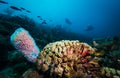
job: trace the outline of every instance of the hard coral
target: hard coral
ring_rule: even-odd
[[[101,74],[103,77],[114,78],[119,78],[120,76],[120,70],[117,70],[113,68],[103,67],[101,70]]]
[[[37,60],[37,64],[38,70],[40,70],[42,73],[47,75],[52,78],[57,78],[55,77],[64,78],[73,78],[80,77],[85,78],[92,75],[94,77],[96,77],[96,75],[95,71],[99,70],[100,67],[97,60],[96,62],[93,56],[92,58],[92,54],[94,54],[94,52],[95,52],[93,48],[88,45],[89,44],[78,42],[80,41],[76,41],[62,40],[64,41],[59,41],[46,45],[39,55]]]

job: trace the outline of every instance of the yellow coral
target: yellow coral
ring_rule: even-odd
[[[72,77],[74,75],[72,73],[73,73],[78,73],[75,71],[82,71],[82,72],[89,70],[88,68],[87,70],[84,67],[85,63],[86,65],[89,64],[87,65],[91,64],[88,62],[92,61],[91,55],[95,53],[94,49],[87,44],[86,43],[82,43],[77,40],[70,41],[68,40],[61,40],[63,41],[59,41],[52,43],[51,43],[45,46],[43,50],[40,53],[38,57],[39,59],[37,60],[38,62],[37,66],[39,70],[40,70],[44,73],[47,73],[47,71],[50,71],[50,76],[54,75],[52,74],[54,73],[59,76],[61,77],[62,76],[68,78]],[[98,61],[94,62],[97,64]],[[84,73],[81,73],[81,77],[82,75]],[[90,65],[93,66],[94,69],[94,65]],[[71,70],[73,72],[71,73]],[[83,55],[84,53],[84,57]],[[42,60],[43,59],[45,60]]]

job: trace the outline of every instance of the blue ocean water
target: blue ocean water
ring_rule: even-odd
[[[47,21],[47,22],[50,26],[54,26],[57,24],[59,24],[66,29],[68,29],[68,30],[83,34],[87,36],[90,36],[94,38],[99,37],[104,37],[109,36],[120,35],[120,1],[118,0],[82,0],[36,0],[32,1],[26,0],[4,0],[9,3],[7,4],[0,4],[0,11],[1,13],[4,12],[5,9],[11,9],[9,6],[15,6],[19,8],[22,7],[32,12],[30,13],[23,11],[17,11],[12,9],[14,11],[14,15],[24,14],[34,19],[35,21],[40,22],[42,21],[36,17],[38,16],[41,16],[42,18],[43,19]],[[69,24],[65,22],[66,17],[71,22],[73,23],[71,24]],[[89,27],[90,24],[92,27],[92,29],[85,30]],[[51,20],[52,20],[52,22],[48,21]]]

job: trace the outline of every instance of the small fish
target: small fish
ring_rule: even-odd
[[[38,19],[43,20],[41,16],[37,16],[37,18],[40,18]]]
[[[21,11],[21,9],[19,9],[19,8],[14,6],[10,6],[10,8],[18,11]]]
[[[88,25],[86,29],[84,30],[87,31],[92,31],[94,29],[92,25]]]
[[[45,20],[42,20],[44,21],[40,24],[47,24]]]
[[[21,7],[21,10],[27,10],[25,8]]]
[[[26,12],[31,13],[31,11],[27,10],[26,11]]]
[[[41,18],[41,16],[36,16],[39,18]]]
[[[67,18],[66,17],[65,22],[70,25],[73,23]]]
[[[0,3],[4,4],[8,4],[9,3],[1,0],[0,1]]]

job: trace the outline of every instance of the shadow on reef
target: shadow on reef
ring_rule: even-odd
[[[32,36],[35,40],[39,48],[41,49],[47,44],[51,42],[53,42],[61,40],[83,40],[83,41],[88,39],[88,40],[91,38],[88,38],[80,34],[72,33],[74,32],[67,31],[60,26],[61,25],[56,25],[55,27],[51,27],[36,23],[31,19],[24,15],[16,16],[12,16],[5,14],[0,14],[0,67],[1,73],[0,71],[0,78],[1,78],[2,75],[6,76],[6,78],[7,78],[7,76],[11,75],[12,78],[15,77],[15,78],[17,77],[18,78],[20,75],[21,74],[27,69],[34,66],[35,68],[34,64],[32,64],[26,61],[26,59],[20,54],[15,49],[11,44],[10,41],[10,36],[17,28],[22,27],[29,31]],[[12,72],[12,76],[11,74],[1,74],[2,73],[10,73],[8,72]],[[18,73],[19,71],[20,73],[16,75],[15,73]]]

